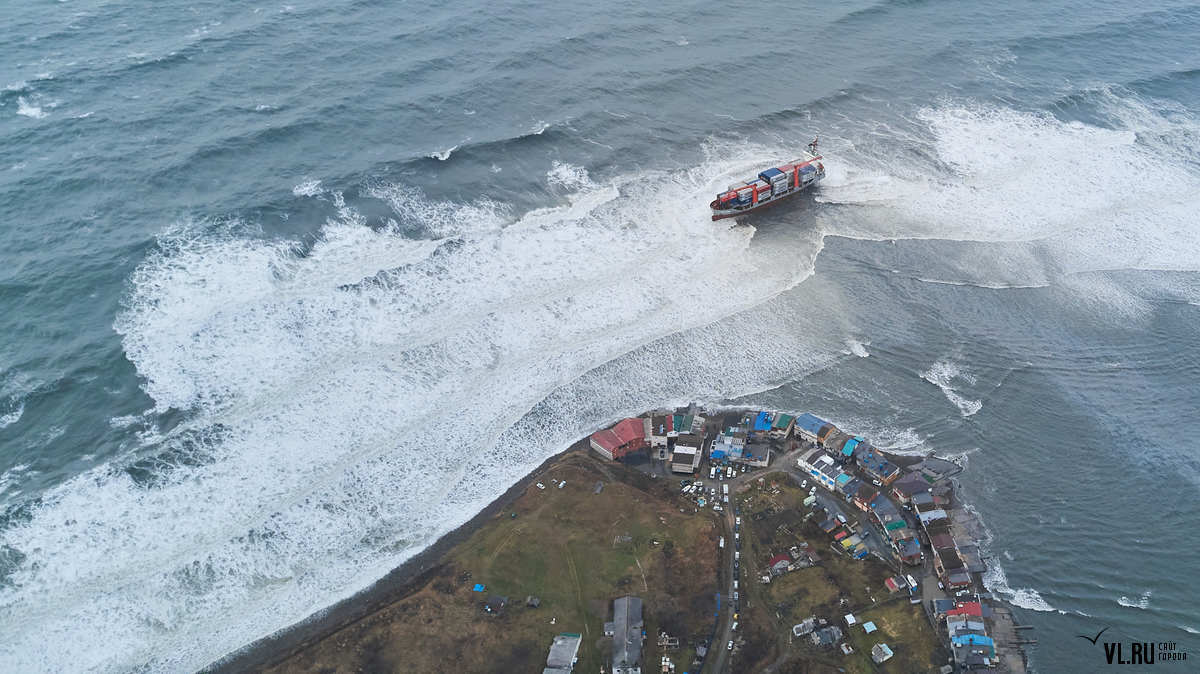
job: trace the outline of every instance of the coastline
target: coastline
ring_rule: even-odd
[[[198,670],[219,674],[261,670],[279,663],[318,640],[365,617],[422,586],[440,567],[447,552],[466,539],[515,500],[553,464],[569,454],[588,451],[588,439],[586,435],[561,451],[549,457],[464,523],[440,537],[431,545],[409,558],[370,586],[328,607],[317,611],[299,622],[256,640]]]
[[[315,612],[301,621],[255,641],[201,669],[205,672],[229,672],[258,671],[278,665],[334,634],[419,591],[442,571],[450,552],[508,508],[556,463],[575,453],[587,455],[590,451],[589,436],[584,436],[546,459],[469,519],[399,565],[368,587],[330,606]],[[979,556],[980,526],[978,515],[963,497],[957,477],[966,467],[957,461],[928,452],[922,455],[895,454],[878,449],[886,458],[905,470],[928,461],[938,464],[939,481],[950,491],[952,511],[959,513],[954,525],[962,541],[969,541]],[[981,596],[997,604],[1002,636],[996,643],[997,656],[1001,658],[1004,671],[1018,673],[1028,670],[1028,653],[1023,646],[1037,642],[1025,640],[1016,632],[1021,629],[1010,603],[987,588],[988,592]],[[719,410],[722,417],[752,412],[741,408]],[[927,605],[927,616],[936,632],[939,624]],[[801,450],[793,444],[792,451],[781,451],[779,457]],[[983,587],[981,572],[970,574]]]

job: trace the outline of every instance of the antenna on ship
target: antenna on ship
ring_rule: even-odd
[[[812,155],[818,155],[818,143],[819,137],[814,137],[814,139],[808,146],[809,150]]]

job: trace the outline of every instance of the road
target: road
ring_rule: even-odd
[[[729,641],[733,639],[733,633],[730,629],[734,612],[732,582],[736,578],[734,574],[735,528],[735,512],[731,506],[723,511],[724,533],[726,543],[722,563],[726,571],[720,591],[722,596],[721,608],[716,631],[709,656],[706,660],[704,671],[713,674],[723,674],[729,670],[732,660],[737,655],[731,653],[727,647]],[[790,475],[799,484],[800,480],[788,467],[794,468],[802,450],[792,450],[776,456],[772,462],[771,467],[745,473],[731,480],[720,481],[724,484],[729,484],[731,493],[742,492],[749,484],[765,474],[782,470]]]

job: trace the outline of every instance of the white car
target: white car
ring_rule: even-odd
[[[730,640],[727,645],[727,650],[732,651],[733,647],[733,642],[734,641]]]
[[[723,509],[719,503],[714,503],[713,508],[714,511],[718,511],[719,512],[723,510]]]
[[[540,490],[544,490],[546,488],[544,484],[540,482],[538,482],[537,484],[536,482],[536,487],[540,489]]]
[[[803,489],[807,489],[808,487],[808,481],[803,479],[801,487]]]
[[[561,489],[565,487],[566,483],[566,481],[561,481],[557,486],[557,488]]]
[[[738,517],[735,517],[735,524],[740,526],[741,522],[741,520],[740,516],[736,516]]]

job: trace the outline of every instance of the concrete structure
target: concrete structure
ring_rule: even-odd
[[[543,674],[570,674],[576,662],[578,650],[581,642],[581,635],[577,633],[564,633],[554,637],[546,663]]]
[[[589,442],[591,448],[601,455],[611,460],[618,460],[628,454],[648,446],[648,439],[651,420],[644,418],[629,418],[621,421],[611,428],[593,433]]]
[[[797,436],[813,443],[819,444],[823,443],[830,433],[837,430],[834,425],[809,413],[805,413],[796,418],[794,422],[794,431]]]
[[[900,468],[886,459],[882,453],[873,448],[864,450],[860,449],[855,454],[854,460],[863,472],[871,479],[879,481],[883,486],[888,486],[900,476]]]
[[[679,434],[675,437],[668,440],[670,451],[671,470],[674,472],[691,474],[695,472],[698,468],[702,454],[703,437],[689,433]]]
[[[814,449],[797,459],[797,466],[823,487],[831,491],[835,490],[837,477],[841,474],[841,470],[831,456],[821,449]]]
[[[768,433],[770,437],[780,440],[786,440],[792,433],[795,421],[795,417],[782,413],[778,413],[775,418],[771,428]]]
[[[910,472],[903,475],[894,482],[891,486],[893,495],[900,503],[910,503],[914,494],[921,493],[928,493],[930,489],[930,484],[920,474]]]
[[[641,597],[626,596],[613,600],[613,618],[611,635],[613,639],[612,661],[611,674],[641,674],[642,656],[642,648],[644,637]]]

